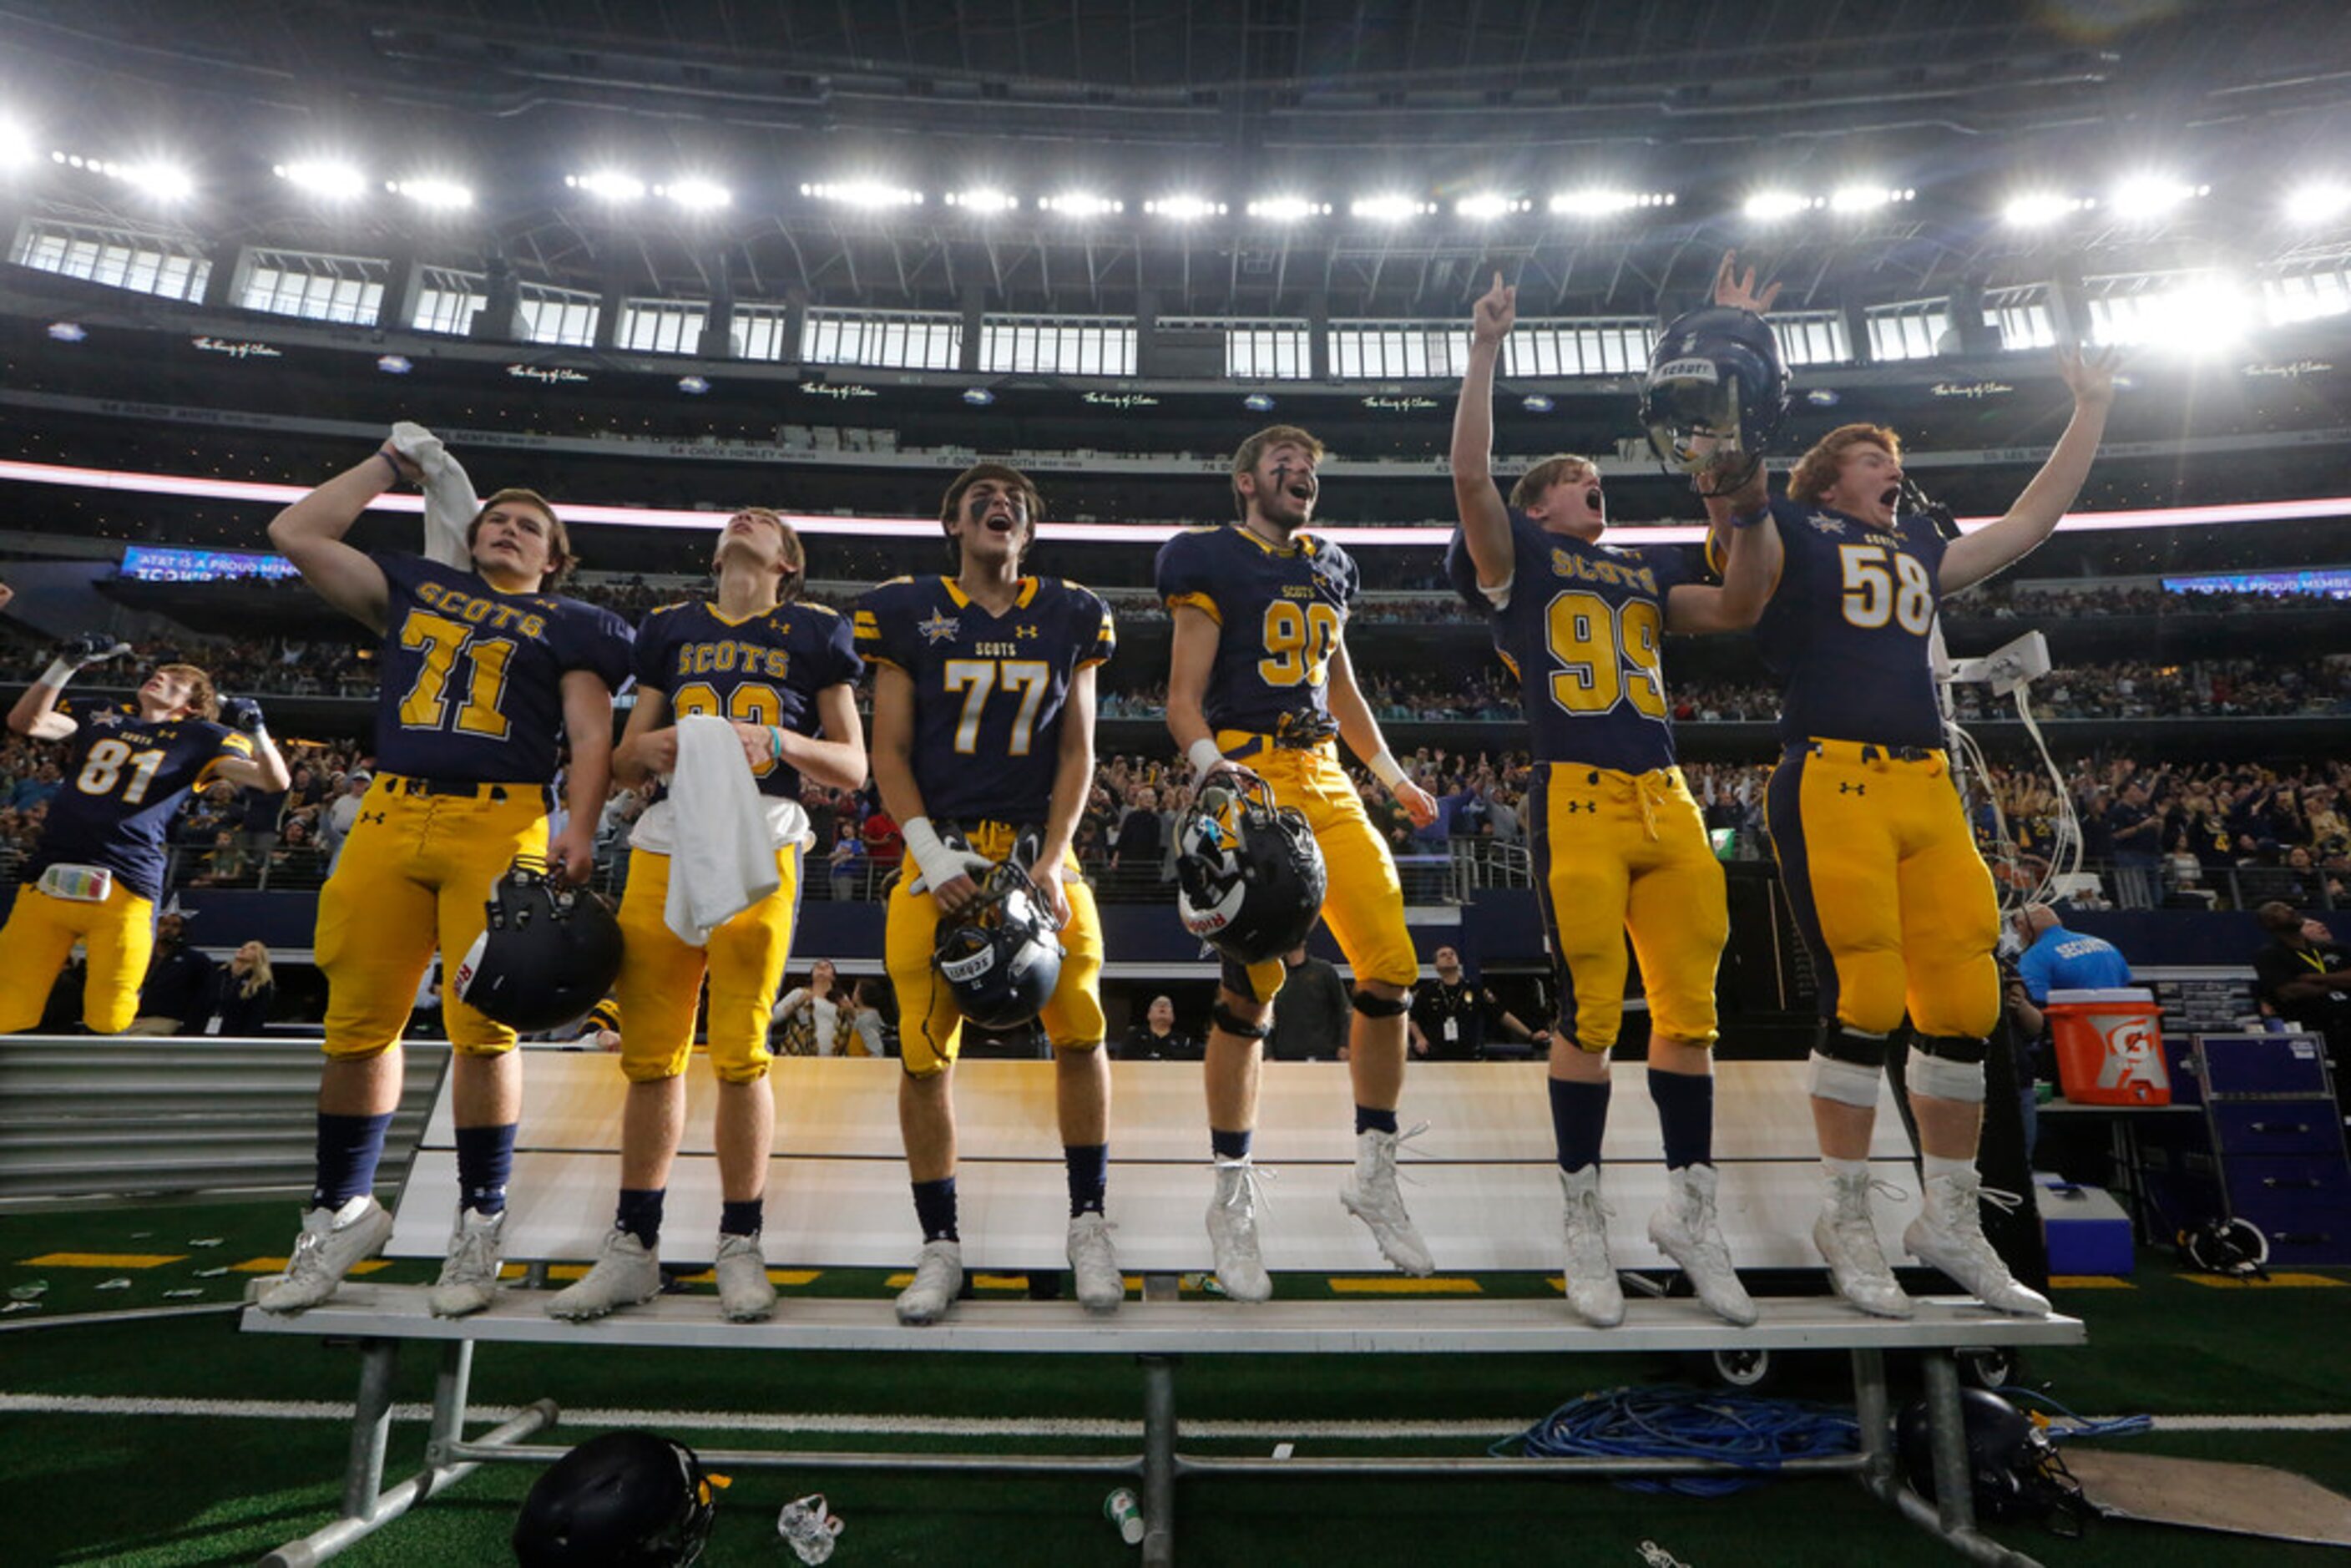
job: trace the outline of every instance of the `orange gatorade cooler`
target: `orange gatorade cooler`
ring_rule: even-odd
[[[2160,1008],[2150,991],[2139,988],[2052,989],[2046,1005],[2064,1096],[2075,1103],[2168,1105],[2172,1097],[2159,1032]]]

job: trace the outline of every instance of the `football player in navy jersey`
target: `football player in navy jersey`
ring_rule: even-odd
[[[1435,821],[1437,803],[1395,761],[1353,674],[1343,632],[1359,584],[1356,566],[1337,545],[1305,531],[1319,499],[1322,444],[1304,429],[1274,425],[1244,441],[1230,465],[1238,522],[1179,532],[1160,549],[1154,578],[1174,620],[1167,709],[1169,731],[1195,766],[1196,790],[1222,772],[1264,779],[1279,805],[1297,808],[1313,828],[1329,882],[1322,913],[1354,973],[1349,1066],[1356,1107],[1357,1166],[1341,1201],[1369,1227],[1382,1254],[1405,1273],[1428,1274],[1433,1262],[1396,1190],[1395,1164],[1412,983],[1419,972],[1394,861],[1340,761],[1332,737],[1340,736],[1418,826]],[[1227,960],[1206,1050],[1207,1102],[1217,1184],[1207,1218],[1218,1281],[1236,1300],[1264,1301],[1271,1290],[1258,1245],[1251,1150],[1262,1046],[1285,968],[1280,958],[1249,967]]]
[[[68,742],[63,787],[53,796],[0,942],[0,1033],[24,1031],[38,1025],[57,976],[77,941],[87,946],[84,1023],[93,1033],[120,1034],[131,1023],[152,947],[155,904],[162,898],[167,862],[165,828],[190,794],[218,779],[264,792],[287,789],[289,774],[250,699],[219,700],[206,672],[193,664],[167,664],[154,670],[129,703],[63,697],[63,689],[75,674],[121,651],[110,638],[93,633],[69,643],[10,709],[8,727],[36,740]]]
[[[1851,423],[1829,433],[1796,464],[1786,497],[1738,520],[1779,534],[1785,565],[1755,634],[1782,687],[1782,759],[1768,788],[1768,821],[1794,914],[1822,971],[1823,1034],[1812,1059],[1813,1111],[1825,1166],[1826,1202],[1813,1232],[1838,1291],[1865,1312],[1900,1318],[1913,1310],[1887,1266],[1869,1216],[1866,1163],[1887,1039],[1907,1013],[1916,1035],[1905,1069],[1925,1176],[1925,1212],[1905,1231],[1905,1247],[1998,1309],[2026,1315],[2046,1312],[2046,1300],[2017,1282],[1982,1234],[1975,1161],[1985,1095],[1986,1040],[2000,1016],[1997,898],[1951,778],[1930,651],[1939,602],[2022,558],[2049,537],[2087,478],[2114,395],[2114,356],[2060,352],[2058,369],[2074,399],[2073,415],[2045,464],[2001,519],[1949,542],[1929,517],[1904,512],[1900,439],[1885,427]]]
[[[716,554],[716,599],[659,607],[646,615],[636,634],[636,700],[613,758],[616,778],[633,788],[665,779],[677,766],[677,718],[702,714],[730,720],[766,809],[778,885],[695,944],[666,923],[672,851],[696,832],[662,795],[638,819],[620,921],[626,943],[616,990],[622,1069],[628,1082],[617,1216],[600,1256],[587,1275],[547,1301],[550,1315],[582,1321],[651,1299],[663,1286],[657,1244],[669,1172],[684,1129],[684,1078],[705,971],[709,980],[707,1048],[719,1089],[715,1127],[723,1204],[715,1264],[723,1316],[737,1322],[766,1317],[776,1300],[761,1248],[764,1190],[775,1121],[767,1043],[768,1019],[789,953],[810,825],[799,798],[803,777],[831,789],[862,786],[867,764],[852,686],[862,669],[846,617],[799,598],[806,570],[801,539],[775,511],[753,507],[735,514],[722,528]]]
[[[1537,761],[1527,821],[1537,888],[1560,989],[1560,1023],[1550,1049],[1549,1091],[1566,1207],[1566,1294],[1575,1312],[1598,1327],[1621,1322],[1625,1301],[1608,1254],[1599,1164],[1626,977],[1626,936],[1638,957],[1651,1019],[1646,1082],[1658,1114],[1668,1173],[1668,1201],[1649,1221],[1650,1239],[1681,1267],[1708,1307],[1732,1323],[1751,1323],[1758,1314],[1734,1271],[1719,1226],[1711,1149],[1716,973],[1729,928],[1724,877],[1677,761],[1661,661],[1664,632],[1728,632],[1751,625],[1770,594],[1777,539],[1732,529],[1722,586],[1705,584],[1703,563],[1678,547],[1627,548],[1599,542],[1607,524],[1600,473],[1586,458],[1561,455],[1535,464],[1517,483],[1506,506],[1490,476],[1493,381],[1502,345],[1515,321],[1515,292],[1499,275],[1474,309],[1472,346],[1455,420],[1451,462],[1460,523],[1447,553],[1448,574],[1458,591],[1490,619],[1497,650],[1517,677]],[[1757,300],[1725,256],[1714,303],[1761,309],[1777,287]],[[1708,497],[1708,510],[1720,521],[1732,516],[1731,497]],[[1760,468],[1745,498],[1750,507],[1763,498]]]
[[[360,551],[343,538],[366,506],[399,480],[417,481],[420,470],[388,447],[319,487],[272,519],[269,537],[324,601],[380,634],[375,776],[319,901],[316,956],[329,985],[318,1134],[318,1181],[287,1271],[256,1292],[263,1310],[291,1312],[329,1299],[342,1276],[389,1236],[392,1218],[371,1196],[373,1175],[402,1082],[401,1037],[434,950],[462,956],[484,930],[488,889],[517,856],[543,856],[556,875],[583,881],[592,867],[592,834],[611,784],[612,695],[629,674],[630,629],[613,613],[548,591],[574,564],[565,530],[549,503],[530,490],[504,489],[488,497],[466,531],[470,571],[397,551]],[[514,1032],[471,1009],[452,988],[444,994],[444,1021],[451,1042],[461,1205],[448,1258],[430,1301],[435,1313],[456,1316],[486,1308],[495,1297],[521,1079]],[[565,830],[550,844],[548,829],[559,740],[569,742]]]
[[[900,1008],[903,1068],[898,1105],[923,1244],[914,1278],[895,1303],[901,1322],[926,1324],[948,1312],[963,1283],[956,1188],[956,1130],[950,1090],[962,1019],[952,990],[932,963],[938,921],[973,907],[992,863],[1019,858],[1057,923],[1066,953],[1055,989],[1039,1014],[1052,1048],[1071,1210],[1066,1249],[1079,1299],[1090,1312],[1114,1311],[1124,1291],[1104,1217],[1110,1085],[1099,985],[1102,951],[1099,916],[1071,846],[1092,778],[1096,671],[1115,651],[1113,614],[1091,591],[1061,580],[1020,574],[1042,505],[1034,485],[1017,469],[985,462],[964,471],[946,490],[941,512],[957,576],[893,579],[867,593],[854,612],[857,650],[875,667],[871,765],[884,808],[901,825],[911,865],[891,891],[886,917],[885,961]]]

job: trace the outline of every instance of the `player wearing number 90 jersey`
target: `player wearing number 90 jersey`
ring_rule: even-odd
[[[325,601],[380,633],[376,775],[319,900],[316,956],[329,984],[316,1187],[286,1275],[265,1283],[256,1298],[266,1311],[296,1312],[329,1298],[342,1274],[388,1235],[390,1220],[370,1190],[402,1081],[400,1038],[432,955],[464,955],[485,928],[487,889],[518,855],[544,855],[559,875],[583,881],[592,866],[592,833],[611,786],[611,694],[628,676],[630,629],[613,613],[546,591],[573,565],[564,528],[544,498],[523,489],[493,494],[467,528],[470,571],[394,552],[363,553],[343,538],[363,508],[397,479],[418,477],[416,467],[386,449],[319,487],[273,519],[269,536]],[[444,1316],[479,1311],[493,1299],[520,1089],[514,1033],[467,1006],[453,988],[443,1000],[452,1046],[461,1207],[451,1253],[431,1302]],[[548,824],[560,737],[569,741],[566,830],[550,844]]]

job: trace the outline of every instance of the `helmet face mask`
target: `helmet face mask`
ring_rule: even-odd
[[[1640,415],[1654,451],[1669,470],[1697,476],[1727,454],[1737,453],[1760,460],[1779,433],[1787,411],[1790,378],[1769,324],[1751,310],[1710,306],[1678,317],[1660,334],[1645,378]]]
[[[1178,826],[1178,910],[1186,928],[1227,957],[1242,964],[1263,963],[1299,946],[1318,919],[1328,880],[1320,849],[1304,817],[1293,808],[1276,808],[1270,789],[1260,780],[1238,791],[1217,785],[1203,790]]]
[[[525,1034],[552,1030],[585,1016],[608,993],[620,969],[622,941],[618,923],[601,898],[587,889],[565,887],[548,875],[543,860],[521,856],[492,887],[486,906],[486,927],[455,970],[453,988],[461,1000],[497,1022]]]
[[[981,904],[939,922],[932,964],[955,994],[958,1009],[967,1020],[991,1030],[1015,1029],[1033,1019],[1058,988],[1064,950],[1042,895],[1021,866],[1009,861],[996,865],[983,881]]]
[[[532,1485],[518,1515],[510,1542],[521,1568],[688,1568],[701,1559],[716,1512],[712,1485],[691,1449],[666,1437],[640,1431],[614,1431],[582,1443],[556,1462]]]

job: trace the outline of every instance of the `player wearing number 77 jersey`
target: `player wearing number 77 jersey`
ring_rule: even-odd
[[[1723,586],[1704,584],[1691,551],[1600,543],[1606,523],[1600,474],[1587,459],[1565,455],[1540,461],[1519,480],[1507,507],[1489,476],[1493,373],[1515,315],[1515,291],[1499,276],[1474,309],[1472,348],[1456,417],[1451,458],[1460,523],[1447,561],[1454,585],[1491,619],[1496,646],[1518,677],[1536,759],[1529,823],[1538,894],[1559,983],[1562,1014],[1550,1048],[1549,1093],[1565,1203],[1566,1292],[1572,1308],[1597,1327],[1621,1322],[1625,1300],[1608,1255],[1599,1165],[1626,977],[1626,936],[1637,955],[1651,1019],[1647,1082],[1663,1134],[1669,1196],[1649,1223],[1650,1239],[1683,1269],[1704,1303],[1731,1323],[1750,1324],[1757,1316],[1719,1232],[1711,1149],[1716,972],[1729,932],[1724,877],[1676,759],[1661,662],[1663,632],[1728,632],[1751,625],[1769,594],[1777,541],[1752,529],[1732,531]],[[1718,306],[1767,305],[1776,287],[1756,300],[1726,257],[1714,294]],[[1731,499],[1709,496],[1709,514],[1727,522]],[[1760,467],[1750,481],[1749,509],[1763,502]]]
[[[453,569],[403,552],[359,550],[343,538],[362,510],[397,480],[423,476],[404,456],[385,449],[319,487],[272,520],[269,538],[327,602],[378,632],[377,773],[319,902],[315,954],[329,988],[318,1120],[318,1181],[286,1274],[263,1283],[256,1301],[266,1312],[295,1312],[329,1299],[344,1273],[389,1236],[391,1218],[371,1196],[373,1175],[402,1084],[401,1035],[435,946],[452,963],[484,932],[488,889],[518,855],[544,856],[557,874],[581,882],[592,865],[592,831],[610,789],[613,693],[628,674],[632,636],[612,612],[547,592],[574,565],[565,530],[548,502],[529,490],[503,490],[487,498],[465,533],[472,570]],[[493,1300],[521,1084],[515,1033],[470,1008],[451,989],[443,1003],[451,1044],[461,1204],[451,1251],[430,1304],[442,1316],[479,1311]],[[567,830],[550,845],[547,828],[560,737],[569,741]]]
[[[2087,476],[2114,395],[2114,359],[2061,352],[2057,365],[2074,400],[2072,418],[2047,461],[2002,518],[1949,542],[1928,517],[1904,513],[1899,438],[1882,427],[1853,423],[1829,433],[1790,475],[1788,497],[1749,519],[1781,537],[1786,564],[1756,636],[1782,688],[1780,760],[1767,790],[1768,821],[1794,915],[1822,972],[1823,1031],[1812,1060],[1813,1114],[1823,1156],[1826,1203],[1813,1232],[1840,1294],[1872,1314],[1907,1317],[1913,1308],[1889,1271],[1868,1215],[1866,1164],[1887,1038],[1907,1013],[1916,1035],[1905,1073],[1926,1178],[1924,1213],[1905,1231],[1905,1246],[1995,1308],[2024,1315],[2046,1312],[2047,1301],[2017,1282],[1982,1233],[1976,1159],[1985,1094],[1986,1037],[2000,1015],[1997,899],[1950,776],[1929,646],[1940,599],[1986,579],[2038,546],[2054,528]]]
[[[1166,721],[1195,767],[1196,789],[1224,771],[1263,778],[1278,805],[1298,808],[1314,831],[1329,879],[1322,914],[1353,967],[1355,985],[1348,1062],[1356,1104],[1357,1166],[1341,1201],[1369,1227],[1383,1255],[1405,1272],[1427,1275],[1434,1264],[1397,1192],[1395,1164],[1411,985],[1419,973],[1395,867],[1331,743],[1337,733],[1420,826],[1435,820],[1436,804],[1396,764],[1354,679],[1343,632],[1358,584],[1356,566],[1336,544],[1304,532],[1318,498],[1322,443],[1301,428],[1274,425],[1244,441],[1231,463],[1238,523],[1187,530],[1168,540],[1156,558],[1155,586],[1175,619]],[[1251,1148],[1260,1052],[1285,967],[1279,958],[1247,967],[1227,959],[1206,1052],[1207,1098],[1217,1185],[1207,1219],[1217,1278],[1229,1296],[1260,1301],[1271,1293],[1258,1246]]]

